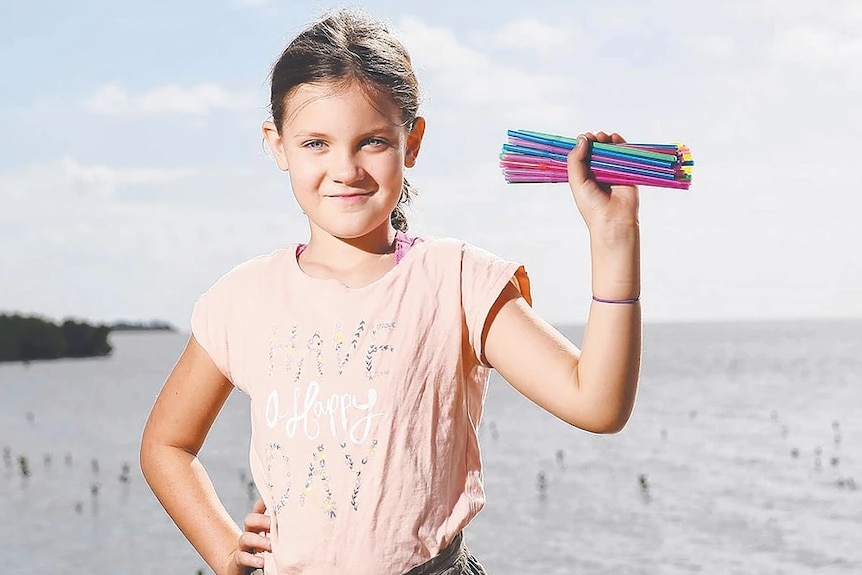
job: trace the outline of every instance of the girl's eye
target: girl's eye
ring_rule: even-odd
[[[372,137],[367,139],[364,144],[369,145],[373,147],[381,147],[386,146],[389,144],[385,139],[376,137]]]
[[[302,144],[302,147],[307,149],[316,150],[320,149],[324,146],[324,142],[320,140],[312,140],[306,142]]]

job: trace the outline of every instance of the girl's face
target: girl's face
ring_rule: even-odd
[[[400,200],[403,180],[403,169],[414,165],[424,130],[424,121],[419,117],[411,128],[400,126],[400,111],[389,98],[381,97],[373,99],[357,85],[303,84],[294,89],[287,99],[284,123],[279,133],[272,124],[264,126],[264,132],[280,168],[288,171],[293,191],[301,208],[314,226],[341,239],[356,239],[378,231],[389,231],[389,215]]]

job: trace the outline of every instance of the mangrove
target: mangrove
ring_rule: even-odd
[[[108,325],[92,325],[88,323],[67,319],[60,324],[38,316],[32,316],[0,314],[0,362],[21,361],[26,362],[37,360],[107,356],[112,352],[112,346],[107,340],[112,327]]]

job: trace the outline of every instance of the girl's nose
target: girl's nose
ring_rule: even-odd
[[[335,182],[344,185],[350,185],[362,180],[365,176],[364,171],[354,154],[345,152],[346,153],[333,154],[333,162],[330,168],[331,179]]]

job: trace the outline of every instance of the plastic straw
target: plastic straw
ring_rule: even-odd
[[[636,185],[682,189],[689,189],[692,178],[693,157],[687,146],[678,143],[666,144],[636,143],[613,144],[590,142],[589,163],[591,174],[596,181],[609,184]],[[578,139],[528,130],[507,130],[508,141],[502,146],[499,164],[507,183],[560,183],[568,181],[567,156],[577,143]]]

